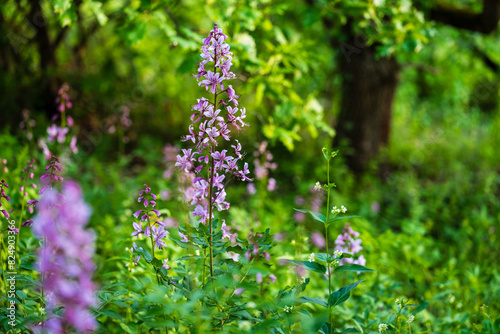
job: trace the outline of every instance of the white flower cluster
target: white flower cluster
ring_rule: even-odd
[[[339,250],[335,250],[334,255],[337,259],[338,258],[343,255],[343,252]]]
[[[321,186],[320,182],[316,182],[315,187],[314,185],[314,190],[317,191],[318,191],[322,190],[322,186]]]
[[[388,325],[383,323],[378,326],[379,333],[381,333],[387,330],[388,329]]]
[[[293,310],[293,306],[285,306],[284,311],[287,313],[291,313]]]
[[[346,207],[342,205],[339,209],[337,206],[334,206],[331,212],[332,213],[334,214],[342,212],[343,213],[344,213],[348,210],[347,209]]]
[[[415,317],[416,316],[412,315],[407,319],[409,320],[405,322],[408,324],[410,324],[414,321]]]
[[[309,262],[313,262],[315,258],[315,254],[313,253],[311,253],[308,259]]]

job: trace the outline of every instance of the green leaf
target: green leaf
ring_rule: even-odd
[[[179,246],[183,248],[194,249],[198,249],[198,247],[197,247],[191,243],[186,243],[174,238],[169,238]]]
[[[152,255],[146,250],[143,248],[136,248],[135,247],[134,252],[140,255],[145,259],[147,263],[151,263],[153,259]]]
[[[332,294],[329,301],[329,305],[334,306],[340,305],[349,299],[351,290],[357,287],[363,280],[362,280],[343,287],[336,291],[332,293]]]
[[[411,313],[412,314],[416,314],[424,310],[428,307],[430,303],[427,301],[423,302],[423,303],[418,305]]]
[[[27,295],[24,291],[20,290],[17,290],[16,293],[19,298],[24,301],[24,300],[27,296]]]
[[[299,297],[297,301],[300,303],[312,303],[326,307],[329,305],[326,302],[316,298],[308,297],[302,296],[304,297]]]
[[[337,267],[335,270],[335,272],[364,272],[375,271],[375,270],[367,268],[363,266],[355,264],[347,264]]]
[[[292,263],[303,267],[312,271],[319,272],[317,273],[325,274],[326,272],[326,267],[323,265],[313,261],[314,262],[306,261],[301,261],[287,260],[287,261]]]
[[[308,210],[303,210],[294,208],[294,210],[305,213],[310,213],[311,215],[314,219],[323,223],[326,223],[326,217],[320,213],[318,213]]]
[[[334,221],[348,219],[354,218],[358,218],[361,216],[352,215],[354,216],[348,216],[336,217],[332,218],[327,222],[330,223]]]
[[[335,333],[334,332],[334,331],[332,333],[332,329],[334,330],[331,325],[329,322],[325,322],[321,328],[320,333],[325,334]]]
[[[106,24],[108,20],[108,18],[104,13],[104,12],[102,8],[102,3],[95,1],[87,1],[92,11],[96,16],[98,23],[102,26]]]
[[[358,329],[354,328],[348,328],[344,330],[340,333],[360,333],[360,331]]]
[[[123,321],[122,317],[118,314],[115,312],[111,310],[103,310],[99,311],[100,314],[105,315],[112,318],[119,320],[119,321]]]
[[[129,291],[127,289],[123,289],[123,290],[116,291],[113,295],[115,297],[117,297],[125,294]]]

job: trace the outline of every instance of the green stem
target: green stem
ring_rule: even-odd
[[[147,217],[148,225],[150,232],[150,237],[152,246],[152,250],[153,260],[155,257],[155,249],[153,233],[152,228],[150,221],[149,212],[149,208],[147,208]],[[157,271],[155,267],[155,272],[157,279],[158,284],[160,285],[160,280]]]
[[[25,203],[24,196],[25,198],[24,194],[27,184],[27,178],[25,178],[24,183],[23,192],[22,190],[21,195],[23,199],[22,203],[22,207],[20,217],[18,224],[18,229],[19,231],[16,238],[15,249],[16,253],[15,254],[17,255],[18,242],[20,238],[21,227],[24,211]],[[21,264],[20,257],[16,255],[16,259],[19,259],[19,265]],[[26,177],[30,176],[29,175],[29,169],[26,174],[27,174]]]
[[[330,209],[330,190],[331,192],[330,183],[330,171],[329,164],[331,160],[327,159],[327,201],[326,212],[325,235],[326,244],[327,260],[327,271],[328,279],[329,293],[327,301],[328,301],[328,308],[330,328],[332,328],[332,315],[330,301],[329,303],[332,293],[331,276],[331,272],[329,258],[329,246],[328,225]]]
[[[212,145],[209,146],[210,162],[210,167],[208,171],[209,181],[209,233],[210,261],[210,274],[212,278],[214,277],[213,260],[213,236],[212,211],[213,201],[212,203],[213,191],[213,184],[214,164],[214,160],[211,155],[212,151]],[[216,67],[217,61],[217,54],[214,49],[214,74],[218,72]],[[217,90],[214,95],[214,108],[217,108],[217,95],[218,97]]]

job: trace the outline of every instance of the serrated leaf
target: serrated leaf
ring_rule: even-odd
[[[303,267],[309,270],[313,271],[323,274],[327,273],[326,272],[326,267],[323,265],[313,261],[314,262],[306,261],[301,261],[287,260],[287,261],[292,263]]]
[[[364,272],[375,271],[375,270],[367,268],[363,266],[356,264],[347,264],[338,267],[333,271],[338,272]]]
[[[322,306],[327,307],[328,305],[326,302],[319,299],[310,297],[302,296],[303,297],[299,297],[297,301],[300,303],[313,303]]]
[[[299,209],[294,208],[294,210],[304,213],[309,213],[314,219],[323,223],[326,223],[326,218],[323,214],[315,212],[309,210],[305,210]]]
[[[336,291],[331,294],[329,301],[329,305],[334,306],[340,305],[349,299],[351,290],[357,287],[363,280],[348,285],[343,287]]]

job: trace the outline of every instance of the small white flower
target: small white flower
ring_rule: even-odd
[[[342,252],[339,250],[335,250],[334,255],[337,259],[338,257],[342,256],[343,252]]]
[[[313,253],[311,253],[308,259],[309,262],[313,262],[315,258],[315,254]]]
[[[347,209],[346,207],[342,205],[340,210],[341,210],[342,213],[344,213],[348,210]]]
[[[400,299],[396,299],[395,303],[396,305],[400,305],[401,303]]]
[[[339,266],[339,261],[335,260],[332,262],[332,266],[335,267]]]
[[[414,315],[411,315],[408,320],[409,321],[406,321],[407,324],[411,324],[414,320],[415,316],[414,318]]]
[[[314,185],[314,190],[317,191],[318,191],[322,190],[322,186],[321,186],[320,182],[316,182],[315,187]]]
[[[291,313],[293,310],[293,306],[285,306],[284,311],[287,313]]]
[[[304,283],[306,282],[306,279],[303,275],[301,278],[301,282]]]
[[[240,329],[244,331],[250,331],[251,329],[251,323],[248,321],[240,321],[239,324],[239,329]]]
[[[378,326],[379,333],[381,333],[387,330],[388,329],[388,325],[383,323]]]
[[[338,206],[334,206],[331,212],[331,213],[336,214],[334,213],[339,213],[342,211],[336,207]]]

